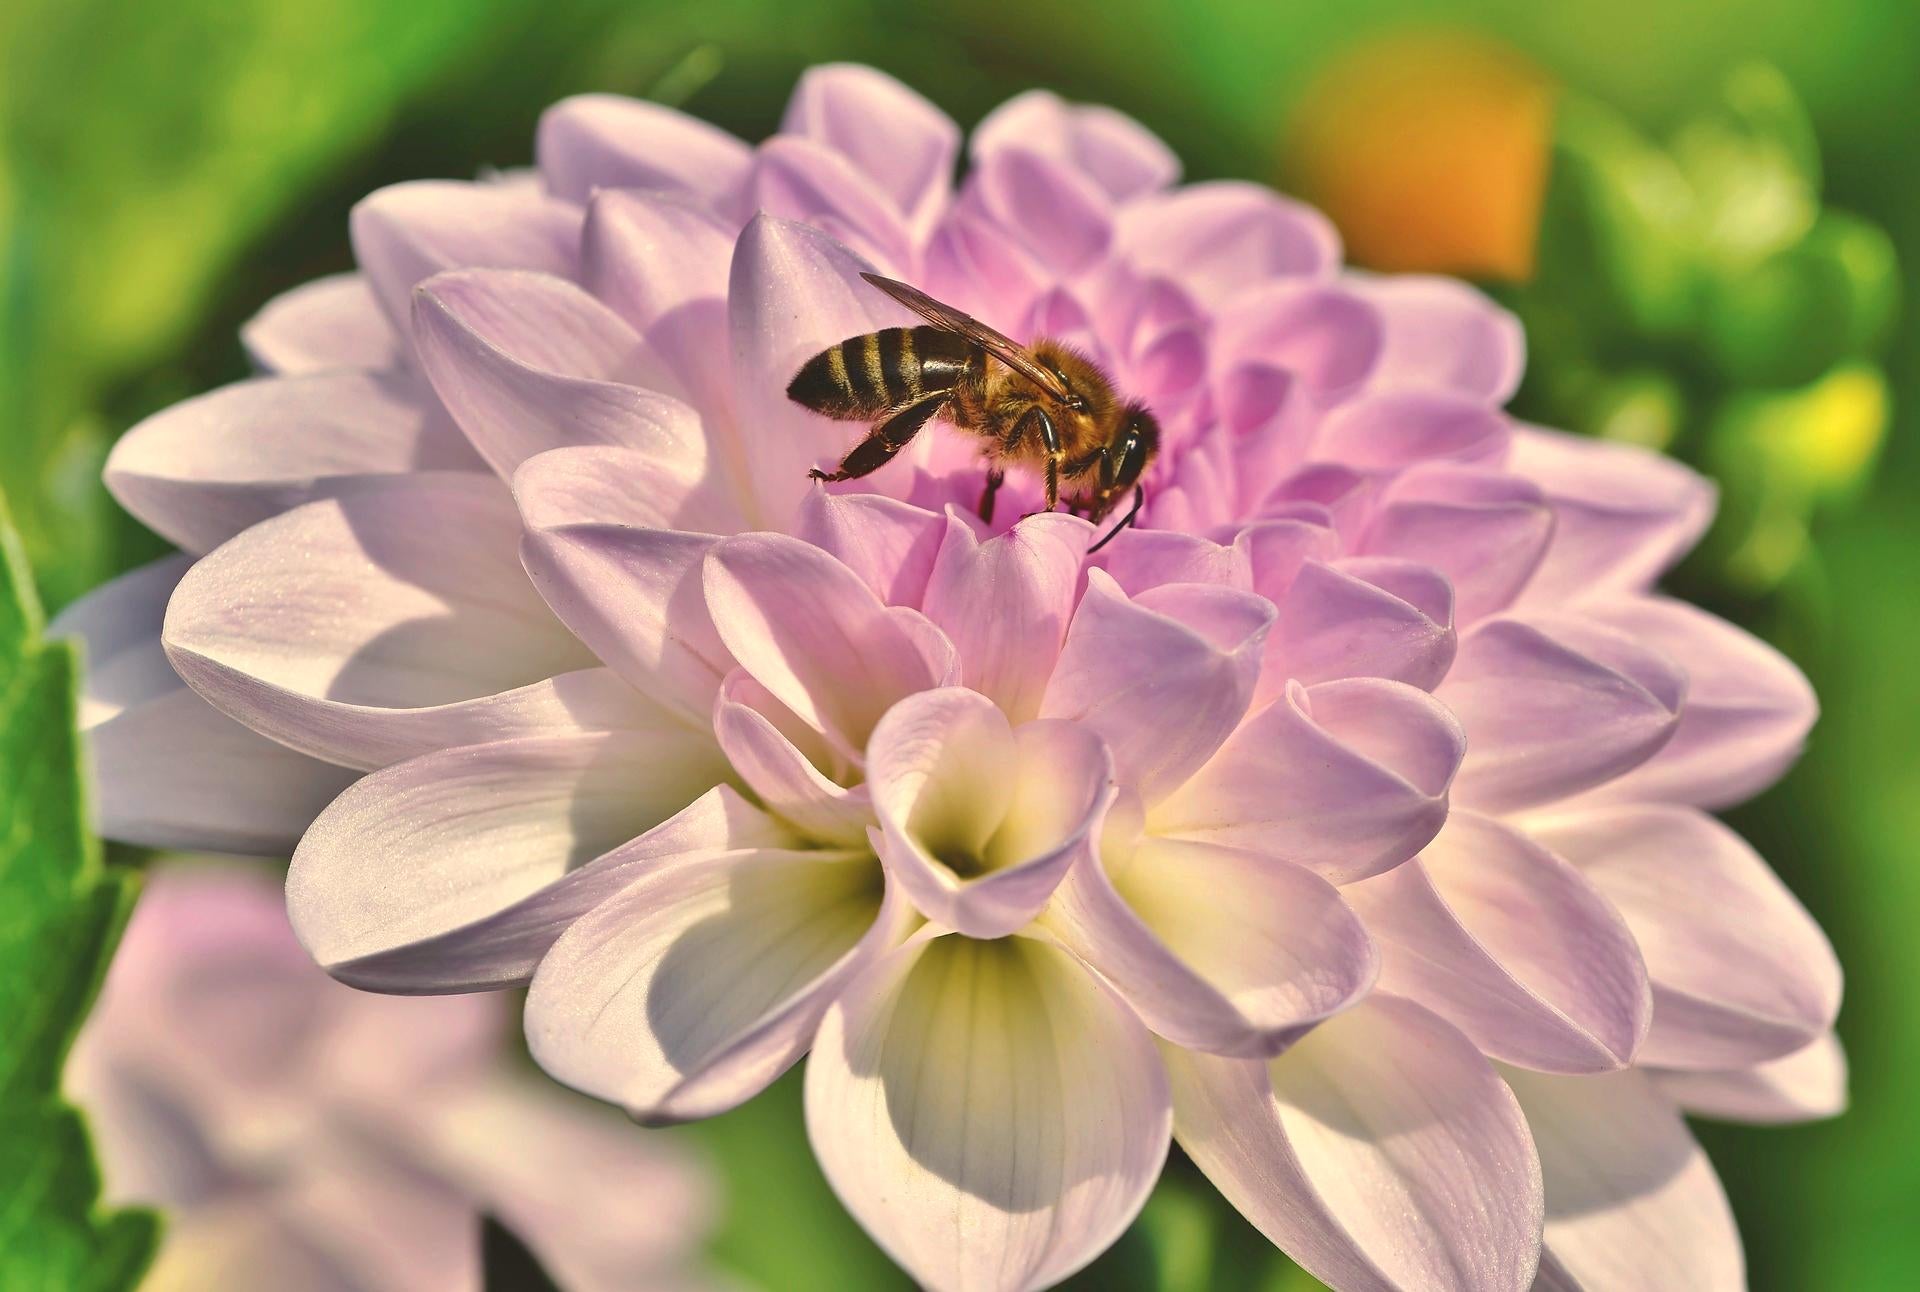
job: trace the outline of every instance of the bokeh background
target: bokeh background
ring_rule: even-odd
[[[1259,177],[1327,205],[1362,265],[1458,271],[1487,285],[1527,318],[1533,357],[1520,408],[1530,417],[1666,447],[1721,479],[1727,518],[1677,578],[1688,594],[1778,643],[1812,676],[1825,708],[1807,756],[1784,783],[1731,816],[1825,925],[1849,974],[1840,1031],[1853,1062],[1853,1111],[1835,1122],[1778,1131],[1702,1126],[1744,1230],[1756,1289],[1910,1287],[1920,1269],[1920,1133],[1914,1081],[1920,1070],[1920,468],[1920,161],[1920,6],[1909,0],[1346,0],[1220,0],[1205,6],[1122,0],[981,0],[933,8],[865,0],[708,0],[696,6],[595,0],[11,0],[0,16],[0,477],[49,609],[163,548],[112,505],[97,481],[106,446],[148,411],[246,373],[235,328],[273,293],[349,264],[345,216],[353,200],[385,182],[525,164],[540,107],[590,88],[649,95],[756,139],[771,129],[797,72],[809,63],[852,58],[900,75],[968,126],[1005,97],[1034,85],[1122,107],[1166,137],[1195,177]],[[679,1132],[716,1165],[727,1202],[712,1258],[747,1282],[778,1290],[904,1286],[827,1193],[804,1143],[792,1079],[732,1115]],[[1312,1287],[1178,1168],[1125,1242],[1077,1282],[1092,1288]]]

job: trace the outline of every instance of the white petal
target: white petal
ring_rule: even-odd
[[[405,362],[404,344],[382,311],[364,275],[344,272],[315,279],[274,297],[241,327],[241,340],[259,368],[282,376],[345,368],[372,370],[396,368]]]
[[[1787,1124],[1840,1116],[1848,1107],[1848,1064],[1838,1038],[1830,1032],[1792,1054],[1750,1067],[1715,1071],[1652,1070],[1649,1074],[1660,1091],[1693,1116],[1759,1124]]]

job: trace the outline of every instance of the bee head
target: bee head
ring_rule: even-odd
[[[1110,493],[1125,489],[1137,483],[1157,453],[1161,430],[1152,414],[1143,404],[1130,403],[1122,411],[1119,431],[1101,456],[1099,468],[1101,490]]]

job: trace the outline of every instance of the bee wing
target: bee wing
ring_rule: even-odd
[[[1001,333],[976,319],[936,300],[908,284],[872,273],[861,273],[864,279],[937,327],[969,340],[1061,402],[1066,402],[1069,393],[1056,376],[1038,364],[1028,351]]]

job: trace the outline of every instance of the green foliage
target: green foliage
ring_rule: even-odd
[[[80,1115],[59,1098],[60,1073],[70,1044],[92,1000],[138,886],[134,874],[105,866],[85,823],[84,783],[74,725],[78,660],[71,644],[41,642],[42,619],[16,537],[0,505],[0,779],[0,1017],[8,1021],[0,1047],[0,1174],[9,1194],[0,1209],[0,1287],[23,1292],[130,1289],[148,1264],[159,1230],[156,1217],[137,1211],[104,1214],[98,1206],[99,1181]]]

